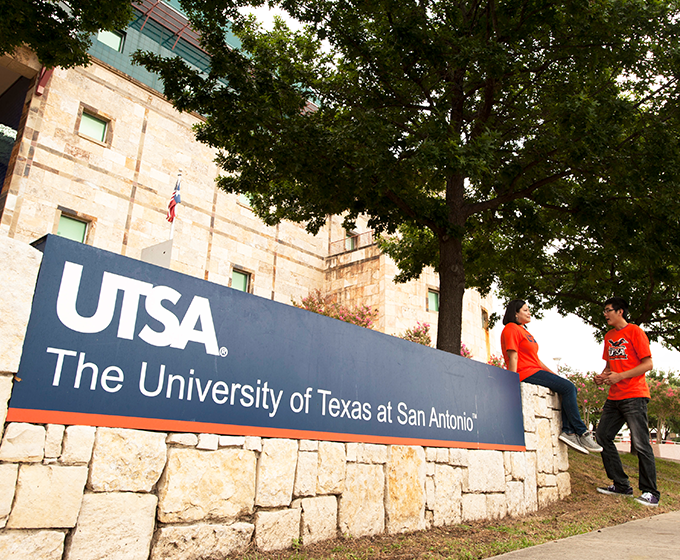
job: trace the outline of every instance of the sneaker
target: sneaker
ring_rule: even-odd
[[[634,500],[646,506],[654,507],[658,507],[659,503],[659,498],[658,498],[649,492],[645,492],[639,497]]]
[[[621,495],[631,497],[633,497],[633,489],[629,486],[625,488],[620,488],[615,485],[611,485],[607,487],[598,487],[597,491],[602,494],[613,495]]]
[[[586,432],[579,436],[579,441],[582,446],[589,452],[602,452],[603,448],[599,445],[593,437],[591,432]]]
[[[562,432],[559,437],[559,441],[560,440],[569,446],[580,452],[585,454],[589,454],[589,452],[582,444],[579,437],[575,434],[569,434]]]

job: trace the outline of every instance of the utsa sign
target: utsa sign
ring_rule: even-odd
[[[519,384],[517,374],[191,277],[49,235],[40,247],[44,254],[21,361],[7,416],[9,421],[90,425],[173,431],[508,450],[525,450]]]

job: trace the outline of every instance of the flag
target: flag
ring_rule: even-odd
[[[172,223],[174,221],[176,213],[176,206],[181,203],[180,192],[181,175],[179,175],[172,195],[169,201],[167,215],[166,220]]]

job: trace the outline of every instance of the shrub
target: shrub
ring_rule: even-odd
[[[371,329],[378,315],[378,310],[365,305],[350,307],[337,303],[334,296],[324,295],[317,289],[304,298],[299,302],[292,300],[294,306],[360,326]]]
[[[427,323],[423,323],[417,322],[416,326],[405,331],[400,337],[400,338],[421,344],[427,346],[431,346],[432,342],[430,332],[429,334],[430,325]]]

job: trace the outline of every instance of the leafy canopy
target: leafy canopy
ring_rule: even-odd
[[[46,67],[60,66],[66,68],[87,64],[90,60],[87,51],[91,44],[91,35],[101,30],[113,31],[126,28],[132,16],[131,0],[70,0],[64,1],[42,0],[4,0],[0,5],[0,55],[11,54],[19,47],[26,45],[37,54],[39,60]]]
[[[606,249],[607,264],[631,239],[611,238],[610,224],[590,223],[610,211],[637,218],[638,203],[652,213],[657,204],[646,201],[651,188],[663,187],[662,199],[678,188],[674,176],[663,176],[660,165],[647,165],[644,189],[633,180],[638,155],[664,160],[652,133],[658,129],[675,139],[670,123],[677,117],[678,7],[676,0],[347,0],[273,0],[269,3],[304,25],[294,33],[281,20],[267,33],[241,9],[264,4],[257,0],[181,0],[213,61],[209,74],[202,73],[179,59],[165,60],[148,52],[136,59],[163,76],[166,94],[179,110],[199,112],[206,118],[196,129],[197,139],[219,149],[220,185],[225,191],[250,195],[255,211],[269,225],[284,219],[305,223],[310,232],[318,231],[329,214],[344,214],[348,228],[360,214],[368,216],[369,226],[386,237],[383,246],[402,269],[401,279],[416,278],[427,264],[435,267],[440,275],[440,305],[437,347],[459,353],[464,287],[487,289],[497,280],[506,293],[551,304],[587,295],[590,302],[571,306],[580,313],[606,290],[628,290],[628,270],[620,269],[616,286],[593,274],[580,278],[575,259],[591,258],[583,264],[592,272],[592,259]],[[648,253],[629,250],[631,267],[641,267]],[[243,41],[240,49],[230,49],[224,40],[231,31]],[[544,284],[525,281],[529,272],[547,280]],[[576,282],[580,290],[567,291]]]

